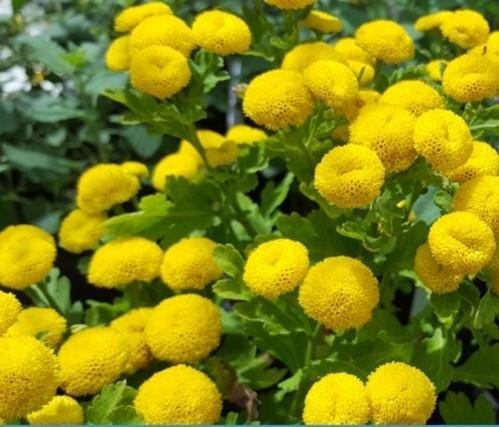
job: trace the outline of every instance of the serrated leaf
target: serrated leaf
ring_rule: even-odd
[[[235,278],[237,277],[241,277],[244,269],[245,262],[243,258],[233,245],[228,244],[226,245],[219,245],[214,249],[213,254],[215,261],[219,267],[225,273],[231,277]]]
[[[482,346],[477,350],[466,360],[464,364],[454,369],[453,380],[467,383],[471,383],[484,388],[499,388],[499,371],[498,367],[499,355],[499,344],[496,344],[488,346]]]
[[[450,391],[446,394],[445,400],[439,403],[439,411],[446,424],[467,425],[480,425],[495,424],[495,411],[491,403],[487,400],[483,394],[478,397],[472,405],[467,396],[463,393],[457,393]]]
[[[474,325],[478,330],[494,322],[496,318],[499,314],[499,296],[496,295],[489,291],[483,296],[483,297],[480,301],[475,316],[474,321]]]
[[[161,136],[149,134],[145,126],[139,125],[127,127],[123,132],[125,139],[138,156],[147,159],[154,155],[160,146],[161,144]]]
[[[291,185],[294,180],[294,174],[288,173],[284,179],[280,183],[277,187],[273,181],[269,181],[263,190],[261,196],[260,209],[264,217],[269,217],[274,214],[277,208],[283,203],[287,196],[289,192]]]
[[[236,301],[249,301],[252,297],[251,293],[245,286],[241,279],[236,279],[233,278],[229,279],[223,279],[216,282],[213,286],[213,292],[220,297],[224,299]]]
[[[28,49],[28,55],[31,60],[42,63],[56,73],[63,74],[71,74],[75,69],[74,65],[65,59],[66,51],[55,42],[47,38],[38,36],[34,37],[24,35],[17,38],[17,42]]]

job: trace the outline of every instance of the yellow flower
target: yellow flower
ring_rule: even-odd
[[[370,84],[373,80],[375,75],[375,71],[372,65],[354,60],[348,60],[347,62],[349,67],[353,72],[357,79],[360,85],[364,86]]]
[[[354,38],[348,37],[340,39],[334,46],[334,49],[339,53],[349,60],[352,60],[367,64],[374,65],[375,63],[375,59],[359,46]]]
[[[380,98],[380,101],[388,104],[401,106],[417,116],[429,110],[441,108],[444,108],[444,103],[442,98],[438,92],[431,86],[419,80],[406,80],[397,83],[387,89]]]
[[[247,24],[240,18],[236,15],[218,10],[212,10],[201,13],[196,17],[192,26],[192,30],[195,41],[200,47],[209,52],[224,56],[247,52],[250,48],[252,37],[251,32]]]
[[[114,205],[126,202],[135,196],[140,188],[139,180],[135,177],[124,172],[120,166],[115,164],[99,164],[86,170],[79,178],[77,189],[77,206],[88,213],[94,214],[101,213],[109,209]]]
[[[326,34],[331,33],[336,33],[342,30],[342,23],[339,18],[334,15],[322,11],[316,10],[312,10],[309,14],[304,21],[305,26],[310,29]]]
[[[361,380],[355,376],[347,373],[346,372],[328,374],[312,385],[305,398],[303,417],[305,425],[359,425],[368,423],[370,416],[370,409],[365,387]]]
[[[59,245],[68,252],[78,254],[82,252],[96,247],[98,243],[105,231],[105,222],[108,216],[102,213],[92,214],[86,212],[80,209],[76,209],[69,213],[62,221],[59,231]]]
[[[313,112],[313,102],[312,97],[305,84],[304,79],[301,74],[296,71],[288,70],[272,70],[259,75],[250,82],[246,91],[243,102],[243,109],[245,114],[256,123],[269,129],[275,131],[287,128],[291,126],[301,126]]]
[[[107,50],[105,56],[105,60],[107,68],[113,71],[125,71],[129,69],[130,62],[129,43],[130,36],[122,36],[117,38],[112,41]]]
[[[126,285],[137,281],[150,282],[159,276],[161,261],[163,254],[161,249],[155,242],[139,237],[123,237],[107,243],[98,249],[94,254],[90,262],[88,273],[88,282],[98,287],[109,288],[114,288],[122,285]]]
[[[186,87],[189,83],[192,75],[186,58],[179,52],[169,47],[153,45],[142,50],[134,55],[131,62],[130,72],[131,82],[132,86],[140,91],[160,99],[169,98],[176,94]]]
[[[457,274],[467,275],[476,274],[492,260],[496,246],[493,233],[490,227],[476,215],[472,213],[463,211],[458,211],[440,217],[431,227],[428,236],[428,241],[431,252],[435,260],[445,268]]]
[[[488,265],[489,280],[488,284],[491,290],[495,295],[499,296],[499,251],[497,251],[494,256],[492,262]]]
[[[21,304],[15,296],[14,294],[6,292],[0,291],[0,337],[14,324],[16,320],[19,313],[21,312],[22,308]]]
[[[155,166],[152,177],[152,183],[155,189],[159,191],[164,191],[166,186],[167,177],[183,177],[189,180],[195,177],[198,172],[200,164],[200,160],[190,155],[187,155],[181,152],[170,154],[162,158]]]
[[[371,406],[371,413],[372,421],[376,424],[425,424],[435,409],[436,399],[435,387],[428,377],[419,369],[400,362],[391,362],[380,366],[370,374],[366,385],[366,389]]]
[[[7,420],[24,417],[52,399],[58,386],[59,374],[57,360],[52,351],[42,343],[33,337],[24,336],[22,337],[4,337],[0,339],[0,418]]]
[[[127,161],[120,164],[120,165],[124,172],[125,172],[134,176],[135,176],[140,179],[144,179],[148,177],[149,175],[149,171],[147,166],[143,163],[135,161]]]
[[[368,267],[358,260],[344,256],[327,258],[311,267],[304,281],[299,290],[299,303],[307,315],[332,330],[340,331],[352,328],[358,329],[371,320],[372,312],[379,300],[378,282]]]
[[[180,53],[185,57],[189,57],[192,51],[195,47],[195,42],[193,34],[191,30],[183,20],[173,15],[160,15],[158,16],[152,16],[145,19],[135,27],[130,36],[129,45],[130,53],[132,57],[132,65],[135,58],[142,51],[153,46],[157,47],[161,46],[170,48]]]
[[[143,333],[147,322],[152,314],[153,308],[147,307],[140,308],[134,309],[119,317],[113,320],[110,324],[111,328],[115,329],[120,332],[130,332]]]
[[[197,135],[201,144],[205,150],[209,165],[213,167],[228,165],[232,163],[236,160],[238,153],[238,149],[235,141],[227,140],[225,137],[218,133],[210,130],[198,130]]]
[[[426,64],[425,68],[427,73],[432,80],[437,81],[441,81],[443,76],[443,72],[448,62],[445,60],[441,59],[437,59],[431,61]]]
[[[35,307],[29,307],[20,312],[15,323],[6,331],[6,336],[31,336],[38,338],[48,346],[53,348],[57,347],[62,340],[63,336],[66,331],[67,325],[66,319],[55,310],[51,308]]]
[[[22,224],[18,225],[9,226],[0,232],[0,284],[8,288],[19,290],[24,289],[43,280],[52,268],[56,257],[56,248],[54,240],[50,235],[43,230],[35,226]]]
[[[316,0],[263,0],[268,4],[274,6],[280,9],[302,9],[306,7],[314,4]]]
[[[459,10],[454,12],[453,12],[451,16],[444,19],[440,27],[443,35],[452,43],[456,44],[464,49],[469,49],[480,44],[485,43],[489,35],[490,28],[488,23],[480,13],[472,10]]]
[[[117,32],[127,32],[133,30],[137,25],[150,16],[161,15],[171,15],[172,11],[170,7],[163,2],[155,1],[143,4],[126,8],[115,17],[114,28]]]
[[[363,145],[373,150],[377,153],[384,165],[387,173],[402,171],[408,169],[416,159],[416,151],[414,150],[413,135],[412,136],[416,117],[408,111],[401,107],[378,103],[370,103],[360,110],[357,117],[350,126],[350,143]]]
[[[415,50],[413,40],[402,26],[393,21],[387,20],[376,20],[364,24],[359,27],[355,34],[355,38],[358,45],[373,57],[389,64],[398,64],[413,58]]]
[[[286,53],[281,66],[282,69],[298,71],[303,71],[315,62],[323,60],[332,60],[346,64],[346,59],[343,55],[336,51],[334,47],[323,42],[315,42],[311,43],[304,43],[296,46],[288,52]]]
[[[487,39],[486,43],[479,45],[469,50],[468,53],[469,54],[480,56],[485,56],[489,59],[496,63],[499,63],[499,31],[495,31],[489,35],[488,39]]]
[[[175,363],[186,363],[193,364],[202,360],[219,346],[222,333],[222,328],[219,310],[217,306],[209,300],[196,294],[183,294],[166,299],[155,308],[149,320],[146,324],[145,332],[147,343],[153,354],[157,359]]]
[[[323,102],[332,109],[340,109],[345,105],[352,102],[356,98],[358,91],[358,84],[356,76],[349,67],[339,62],[327,60],[321,60],[314,63],[304,70],[304,74],[305,84],[314,96]]]
[[[207,375],[191,367],[183,365],[177,365],[155,373],[140,386],[134,404],[136,409],[144,418],[146,424],[169,424],[173,425],[188,424],[215,424],[219,420],[222,409],[222,397],[215,384]]]
[[[129,356],[129,349],[125,336],[108,327],[91,327],[78,332],[70,337],[61,347],[58,354],[58,358],[61,368],[61,387],[68,394],[74,396],[83,396],[96,394],[106,385],[115,382],[126,369]]]
[[[266,140],[268,136],[263,130],[246,125],[242,124],[238,124],[231,127],[227,132],[225,137],[226,139],[234,142],[238,145],[254,145],[262,141]]]
[[[74,425],[83,424],[84,420],[83,408],[80,405],[76,400],[68,396],[55,396],[51,401],[38,410],[29,414],[26,418],[30,424],[40,425],[45,424],[55,425],[62,424],[70,424]]]
[[[357,117],[359,113],[364,106],[368,104],[373,104],[379,101],[381,94],[375,90],[369,89],[360,89],[355,100],[351,103],[344,106],[340,112],[345,115],[348,121],[353,122]],[[349,134],[348,125],[345,125],[347,134]],[[348,137],[344,139],[348,142]],[[341,128],[337,128],[336,130]]]
[[[422,16],[415,22],[414,26],[417,31],[423,32],[439,28],[445,20],[453,16],[453,12],[447,10],[443,10],[426,15]]]
[[[414,269],[416,273],[425,285],[435,294],[444,294],[453,292],[457,290],[464,277],[461,275],[448,270],[436,261],[431,252],[428,244],[423,244],[417,250],[414,262]]]
[[[256,294],[270,300],[273,300],[294,290],[303,280],[308,272],[309,266],[308,250],[305,246],[298,242],[282,238],[263,243],[251,252],[245,265],[243,279],[247,286]]]
[[[414,146],[418,154],[424,157],[430,164],[435,169],[442,172],[450,171],[462,165],[467,161],[471,154],[473,149],[473,140],[469,129],[464,119],[451,111],[440,109],[435,109],[423,113],[416,121],[414,128]]]
[[[493,176],[499,175],[499,156],[495,149],[486,142],[474,141],[472,154],[466,162],[461,166],[447,173],[448,178],[454,181],[462,183],[476,177],[488,175]]]

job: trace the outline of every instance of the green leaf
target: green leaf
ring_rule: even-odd
[[[279,185],[276,186],[273,181],[269,181],[262,191],[260,209],[263,216],[267,217],[271,217],[286,198],[289,192],[291,185],[294,180],[294,175],[289,172]]]
[[[28,56],[32,61],[41,63],[45,65],[54,72],[60,74],[70,74],[74,72],[75,68],[70,62],[65,59],[66,51],[56,43],[50,39],[38,36],[34,37],[24,35],[17,38],[17,42],[27,49]]]
[[[57,123],[61,121],[72,119],[80,119],[85,116],[85,112],[76,108],[74,105],[66,101],[56,98],[48,96],[44,96],[30,101],[30,104],[22,112],[24,115],[32,120],[43,123]]]
[[[467,396],[463,393],[457,393],[450,391],[446,395],[445,400],[439,403],[439,411],[446,424],[467,425],[480,425],[495,424],[495,411],[490,401],[482,394],[476,399],[474,405],[472,405]]]
[[[215,261],[219,267],[229,276],[234,278],[241,277],[244,269],[245,262],[243,258],[233,245],[228,244],[226,245],[219,245],[214,249],[213,254]]]
[[[494,323],[495,319],[499,314],[499,296],[494,294],[489,290],[483,297],[480,301],[474,320],[474,326],[478,329],[480,329],[487,325]]]
[[[127,312],[130,308],[130,303],[125,299],[118,299],[113,304],[91,300],[87,300],[87,304],[90,306],[85,315],[85,323],[89,326],[106,325],[115,318]]]
[[[121,73],[113,72],[106,70],[102,70],[94,75],[90,78],[85,87],[85,91],[90,94],[95,96],[103,93],[106,91],[120,89],[126,86],[128,79],[127,73]]]
[[[471,383],[484,388],[499,388],[499,369],[497,369],[497,365],[499,358],[499,344],[495,344],[488,346],[482,346],[469,357],[462,366],[455,368],[453,378],[454,381],[459,381],[467,383]]]
[[[434,313],[439,319],[442,323],[451,324],[453,323],[455,317],[458,313],[461,305],[461,296],[457,291],[452,293],[443,295],[431,294],[429,300],[430,304],[434,309]]]
[[[223,279],[216,282],[213,286],[213,292],[220,297],[224,299],[236,301],[248,301],[252,298],[252,294],[246,287],[242,280],[238,279],[231,278],[229,279]]]
[[[125,139],[138,156],[147,159],[153,156],[161,145],[161,136],[149,134],[145,126],[138,125],[126,127],[123,133]]]

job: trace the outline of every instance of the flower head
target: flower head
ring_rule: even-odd
[[[425,15],[418,18],[414,25],[415,29],[418,31],[423,32],[439,28],[445,20],[453,16],[453,12],[445,10],[440,11]]]
[[[253,145],[262,141],[266,140],[268,136],[263,130],[243,124],[239,124],[231,127],[227,132],[225,136],[226,140],[234,141],[237,145]]]
[[[445,60],[441,59],[437,59],[431,61],[426,64],[425,68],[427,73],[432,80],[437,81],[441,81],[443,77],[443,72],[448,62]]]
[[[364,86],[370,84],[373,80],[375,75],[375,71],[372,65],[367,63],[360,62],[355,60],[348,60],[347,62],[348,66],[353,72],[358,81],[359,85]]]
[[[107,68],[113,71],[124,71],[128,70],[130,63],[129,43],[130,35],[119,37],[113,40],[106,51],[105,60]]]
[[[325,34],[332,33],[336,33],[342,30],[342,24],[339,18],[329,13],[317,10],[312,10],[309,14],[304,21],[304,25],[308,28]]]
[[[137,178],[142,179],[147,178],[149,175],[149,171],[147,166],[143,163],[135,161],[126,161],[120,164],[120,165],[124,172],[137,177]]]
[[[155,1],[143,4],[126,8],[115,17],[114,27],[117,32],[127,32],[133,30],[137,25],[150,16],[161,15],[172,15],[172,10],[168,5],[159,1]]]
[[[0,291],[0,336],[4,335],[4,334],[15,322],[18,316],[22,309],[21,304],[14,294],[6,292]]]
[[[355,39],[356,38],[346,37],[340,39],[334,46],[335,50],[349,60],[354,60],[363,63],[367,64],[374,65],[376,61],[371,55],[358,45]]]
[[[314,4],[316,0],[263,0],[268,4],[274,6],[280,9],[302,9],[306,7]]]
[[[303,71],[315,62],[323,60],[330,60],[340,62],[346,64],[346,59],[343,55],[336,51],[334,47],[323,42],[314,42],[312,43],[304,43],[296,46],[288,52],[286,53],[281,66],[282,69],[298,71]]]
[[[235,141],[229,140],[217,132],[209,130],[198,130],[197,135],[200,142],[205,151],[208,163],[211,167],[215,167],[229,165],[236,160],[238,153],[238,149]],[[187,147],[186,146],[191,144],[187,141],[183,141],[183,150],[185,151]],[[199,159],[201,161],[199,154],[192,147],[192,151]]]
[[[490,34],[486,42],[486,43],[477,46],[469,50],[468,53],[469,54],[480,56],[485,56],[489,59],[496,63],[499,63],[499,31],[495,31]]]
[[[489,279],[488,284],[491,290],[495,295],[499,296],[499,251],[496,252],[491,262],[488,267]]]
[[[62,221],[59,231],[59,245],[64,249],[69,252],[77,254],[96,247],[98,243],[105,231],[105,222],[108,216],[102,213],[92,214],[86,212],[80,209],[76,209],[69,213]]]
[[[83,408],[81,406],[76,400],[68,396],[55,396],[52,400],[39,409],[31,413],[27,417],[27,419],[30,424],[40,425],[45,424],[57,425],[58,424],[70,424],[74,425],[83,424],[84,420]]]
[[[159,191],[164,191],[168,177],[183,177],[190,180],[197,175],[200,165],[200,161],[198,158],[178,152],[178,153],[169,154],[161,159],[155,166],[152,177],[152,185]]]
[[[452,13],[452,15],[444,19],[440,27],[443,35],[452,43],[456,44],[464,49],[469,49],[480,44],[485,43],[488,37],[490,29],[488,23],[485,19],[482,14],[472,10],[459,10]]]
[[[490,176],[495,176],[499,175],[499,156],[495,149],[489,144],[485,142],[474,141],[472,154],[464,164],[446,174],[450,180],[462,183],[471,179],[481,176],[489,175]]]

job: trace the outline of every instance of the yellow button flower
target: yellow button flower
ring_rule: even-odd
[[[304,24],[307,28],[326,34],[332,33],[336,33],[342,30],[342,23],[339,18],[329,13],[317,10],[312,10],[309,14],[304,20]]]
[[[268,299],[273,300],[292,291],[300,285],[308,271],[309,265],[308,250],[304,245],[298,242],[282,238],[263,243],[253,250],[250,254],[245,265],[243,279],[248,287],[256,294]]]
[[[117,32],[128,32],[134,29],[137,25],[150,16],[161,15],[172,15],[172,10],[168,5],[162,2],[156,1],[126,8],[115,17],[114,27]]]
[[[469,158],[473,149],[473,139],[469,129],[464,119],[451,111],[440,109],[435,109],[423,113],[416,121],[414,128],[414,146],[418,154],[424,157],[430,164],[435,169],[444,173],[452,170],[464,164]]]
[[[192,156],[181,153],[173,153],[162,158],[155,166],[152,177],[152,183],[155,189],[159,191],[164,191],[168,177],[183,177],[189,180],[194,178],[197,174],[200,166],[200,160]]]
[[[263,0],[268,4],[274,6],[280,9],[302,9],[306,7],[314,4],[316,0]]]
[[[365,63],[353,60],[348,60],[347,62],[348,66],[353,72],[357,79],[360,85],[365,86],[369,84],[373,81],[375,75],[375,71],[372,65]]]
[[[365,387],[361,380],[355,376],[347,373],[336,373],[328,374],[312,385],[305,398],[305,404],[303,414],[303,420],[306,425],[359,425],[368,423],[370,416],[370,408]]]
[[[268,135],[262,130],[257,128],[242,124],[238,124],[231,127],[227,132],[225,136],[226,139],[234,142],[238,145],[254,145],[258,143],[267,139]]]
[[[189,424],[215,424],[220,419],[222,408],[222,397],[215,384],[207,375],[191,367],[183,365],[177,365],[158,372],[153,375],[140,386],[134,404],[135,408],[144,418],[146,424],[168,424],[172,425]]]
[[[452,16],[444,19],[440,27],[443,35],[452,43],[456,44],[464,49],[469,49],[480,44],[485,43],[489,35],[490,28],[488,23],[480,13],[472,10],[459,10],[452,13]]]
[[[477,46],[469,50],[468,53],[469,54],[480,56],[485,56],[489,59],[496,63],[499,63],[499,31],[495,31],[490,34],[486,42],[486,43]]]
[[[155,242],[139,237],[131,237],[127,238],[120,238],[107,243],[98,249],[94,254],[90,262],[88,273],[88,282],[98,287],[111,288],[129,284],[137,281],[150,282],[159,276],[161,261],[163,254],[161,249]]]
[[[17,299],[14,294],[6,292],[0,291],[0,336],[4,335],[4,334],[15,322],[18,316],[22,309],[21,303]]]
[[[385,170],[381,161],[375,151],[363,146],[352,144],[336,147],[329,151],[322,159],[315,169],[314,186],[327,201],[341,208],[360,208],[366,206],[377,198],[384,182]]]
[[[88,213],[80,209],[76,209],[69,213],[62,221],[59,231],[59,245],[68,252],[78,254],[84,251],[95,248],[105,231],[105,222],[107,219],[107,215],[101,213],[93,214]]]
[[[472,154],[466,162],[461,166],[455,169],[447,174],[448,178],[454,181],[461,183],[477,177],[486,175],[493,176],[499,175],[499,156],[495,149],[489,144],[485,142],[474,141]]]
[[[376,424],[425,424],[435,409],[436,401],[435,387],[429,378],[420,370],[401,362],[391,362],[380,366],[370,374],[366,386],[367,393],[371,405],[372,421]]]
[[[56,248],[54,239],[50,235],[40,228],[30,225],[19,225],[9,226],[0,232],[0,284],[8,288],[19,290],[24,289],[43,280],[52,268],[56,257]]]
[[[349,122],[353,122],[357,117],[359,113],[365,105],[373,104],[379,101],[381,94],[375,90],[369,89],[360,89],[355,100],[351,103],[344,106],[341,112],[346,117]],[[347,135],[349,135],[348,125],[343,125],[346,129]],[[345,142],[348,142],[349,137],[345,137]],[[338,127],[340,128],[336,128],[334,132],[335,132],[342,127]]]
[[[495,253],[495,254],[491,263],[489,264],[488,269],[489,279],[488,284],[491,290],[495,295],[499,296],[499,251]]]
[[[198,130],[197,135],[201,144],[205,150],[205,151],[209,166],[215,167],[229,165],[235,161],[238,155],[238,149],[235,141],[228,140],[222,135],[217,132],[209,130]],[[190,143],[187,141],[182,141],[183,145],[180,150],[185,151]],[[191,152],[201,160],[200,156],[192,146]]]
[[[334,46],[335,50],[349,60],[354,60],[363,63],[373,65],[375,64],[376,60],[357,44],[355,38],[350,37],[346,37],[340,39]]]
[[[298,71],[303,71],[315,62],[323,60],[331,60],[346,64],[346,58],[335,49],[334,47],[323,42],[314,42],[312,43],[304,43],[296,46],[288,52],[286,53],[281,66],[282,69]]]
[[[441,81],[443,77],[443,71],[444,71],[446,67],[448,62],[445,60],[441,59],[437,59],[431,61],[426,64],[425,69],[430,78],[435,81]]]
[[[149,175],[149,171],[147,166],[143,163],[135,161],[127,161],[120,164],[121,168],[127,173],[132,175],[135,176],[140,179],[144,179],[148,177]]]
[[[113,40],[109,46],[106,52],[105,56],[105,60],[107,68],[113,71],[125,71],[129,69],[130,63],[129,42],[130,36],[122,36]]]
[[[193,364],[202,360],[219,346],[222,333],[222,328],[219,309],[212,301],[195,294],[185,294],[166,299],[155,308],[149,320],[146,324],[145,332],[147,343],[153,354],[157,359],[175,363],[186,363]]]
[[[26,336],[22,337],[0,337],[0,418],[7,420],[24,417],[52,399],[58,386],[59,374],[57,360],[52,351],[38,340],[32,337]]]
[[[445,20],[453,16],[453,12],[445,10],[440,11],[425,15],[418,18],[414,25],[414,26],[417,31],[423,32],[439,28]]]
[[[352,328],[358,329],[371,320],[372,311],[378,303],[379,299],[378,283],[369,268],[359,260],[344,256],[328,258],[311,267],[304,281],[299,290],[299,303],[307,315],[333,331],[340,331]]]
[[[84,418],[83,409],[76,400],[68,396],[55,396],[51,401],[38,410],[29,414],[26,418],[30,424],[41,425],[48,424],[52,425],[65,424],[69,424],[76,425],[84,423]]]

